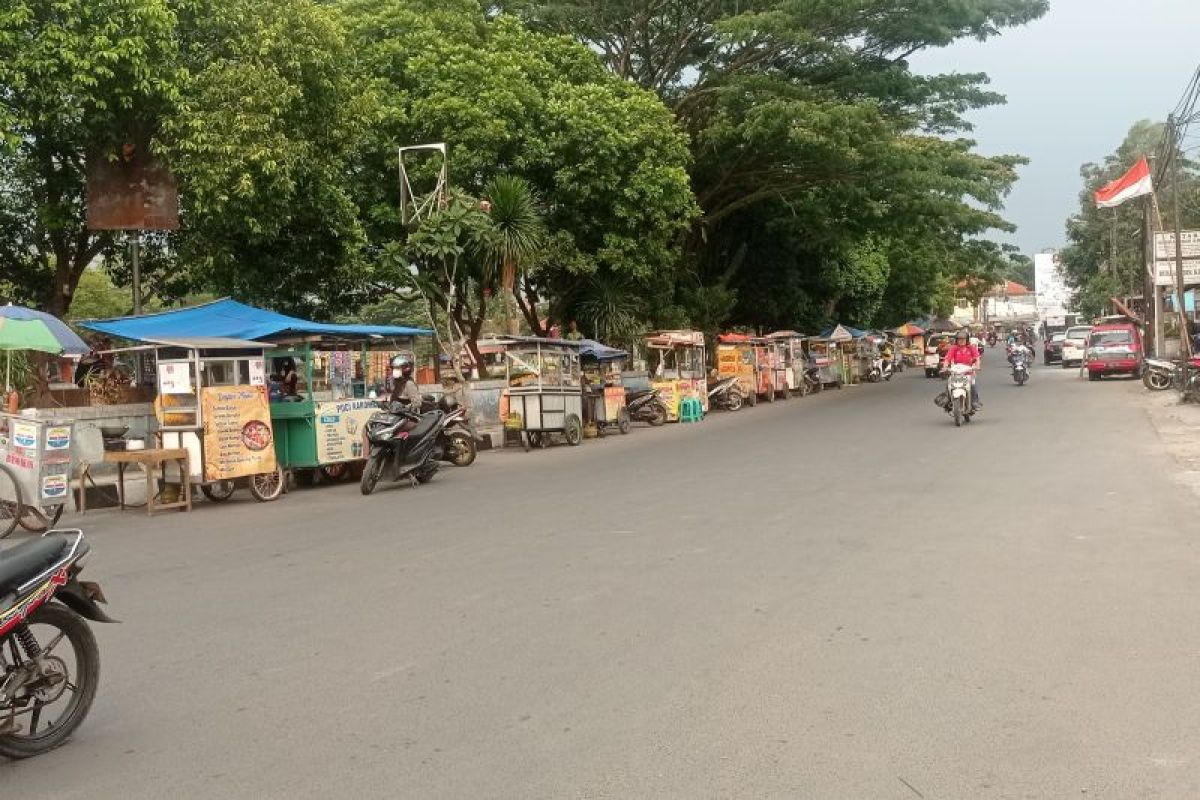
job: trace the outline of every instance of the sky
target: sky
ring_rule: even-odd
[[[1024,28],[1009,29],[987,42],[964,41],[944,49],[921,54],[910,61],[914,70],[927,73],[986,72],[991,79],[991,89],[1007,96],[1008,104],[977,111],[968,116],[976,129],[970,134],[983,154],[1017,153],[1030,158],[1006,204],[1005,216],[1019,228],[1009,239],[1028,255],[1065,244],[1064,221],[1077,209],[1081,164],[1099,161],[1117,148],[1132,124],[1139,119],[1164,120],[1179,100],[1200,61],[1200,0],[1051,0],[1049,13]]]

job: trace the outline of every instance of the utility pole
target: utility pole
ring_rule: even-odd
[[[132,306],[134,316],[140,316],[142,312],[140,259],[140,230],[130,230],[130,237],[133,302]]]
[[[1179,197],[1180,191],[1178,162],[1180,145],[1178,121],[1173,114],[1168,117],[1168,124],[1171,135],[1171,150],[1169,154],[1172,179],[1172,200],[1174,221],[1176,306],[1179,315],[1180,327],[1181,356],[1186,359],[1191,356],[1191,347],[1185,307],[1184,290],[1184,265]]]

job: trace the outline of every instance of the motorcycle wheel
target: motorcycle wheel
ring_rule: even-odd
[[[436,474],[437,470],[436,464],[431,464],[426,466],[414,475],[418,484],[427,484],[433,479]]]
[[[735,390],[731,390],[728,395],[726,406],[729,411],[734,412],[740,410],[743,406],[744,401],[741,393]]]
[[[618,429],[621,434],[628,434],[631,427],[631,419],[628,411],[625,407],[618,410],[618,418],[617,425]]]
[[[459,433],[450,435],[448,439],[450,447],[449,462],[456,467],[464,467],[469,466],[475,461],[477,453],[475,442],[469,434]]]
[[[232,480],[221,480],[208,484],[201,484],[201,491],[206,498],[213,502],[223,502],[229,499],[233,494],[236,488],[236,483]]]
[[[374,490],[383,472],[385,461],[382,451],[371,454],[364,468],[360,482],[360,490],[363,495],[370,495]]]
[[[23,507],[21,492],[15,476],[9,468],[0,463],[0,486],[4,490],[0,491],[0,496],[14,498],[10,500],[0,500],[0,539],[5,538],[14,530],[22,517]]]
[[[578,446],[582,440],[582,423],[576,415],[571,414],[566,417],[564,424],[563,435],[568,445],[573,446]]]
[[[963,418],[963,411],[964,401],[960,399],[952,401],[953,408],[952,411],[955,427],[961,427]]]
[[[0,736],[0,755],[15,759],[31,757],[50,751],[64,743],[87,716],[94,698],[99,678],[99,654],[95,639],[85,620],[56,601],[39,606],[30,616],[25,624],[43,648],[44,663],[61,671],[61,682],[41,686],[32,691],[24,690],[17,697],[32,700],[27,716],[18,706],[15,721],[23,726],[20,730]],[[7,671],[21,665],[10,663],[11,656],[23,651],[13,631],[0,644],[0,669]],[[65,700],[61,714],[40,729],[44,711]],[[0,704],[0,720],[7,720],[11,706]],[[64,641],[69,644],[74,656],[73,661],[60,650]]]
[[[1024,374],[1020,374],[1017,378],[1017,382],[1018,386],[1023,386],[1027,380],[1027,376]]]
[[[277,467],[274,472],[256,474],[251,476],[249,482],[249,490],[254,499],[260,502],[267,502],[275,500],[283,493],[285,482],[283,471],[281,467]]]
[[[655,401],[651,406],[648,412],[647,421],[651,427],[659,427],[665,424],[668,418],[668,412],[665,406],[661,403]]]
[[[1143,373],[1142,380],[1144,385],[1148,390],[1155,391],[1162,391],[1170,388],[1172,384],[1172,380],[1170,376],[1158,370],[1147,370]]]

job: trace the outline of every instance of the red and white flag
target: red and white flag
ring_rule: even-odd
[[[1146,158],[1142,156],[1133,167],[1120,178],[1106,185],[1094,193],[1096,206],[1100,208],[1115,207],[1135,197],[1151,194],[1153,190],[1151,174]]]

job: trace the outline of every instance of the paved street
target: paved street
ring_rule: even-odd
[[[66,747],[30,762],[0,764],[4,796],[24,798],[842,798],[1183,798],[1200,796],[1200,576],[1193,495],[1183,495],[1130,382],[1088,384],[1071,371],[1038,367],[1028,387],[1013,386],[992,350],[983,387],[986,413],[960,431],[930,402],[939,385],[910,370],[891,382],[714,416],[700,426],[677,426],[540,452],[486,454],[469,470],[443,472],[428,488],[387,487],[364,499],[355,485],[297,491],[276,504],[236,501],[148,521],[138,514],[94,513],[85,519],[96,553],[84,576],[102,582],[123,625],[99,627],[103,680],[92,715]]]

